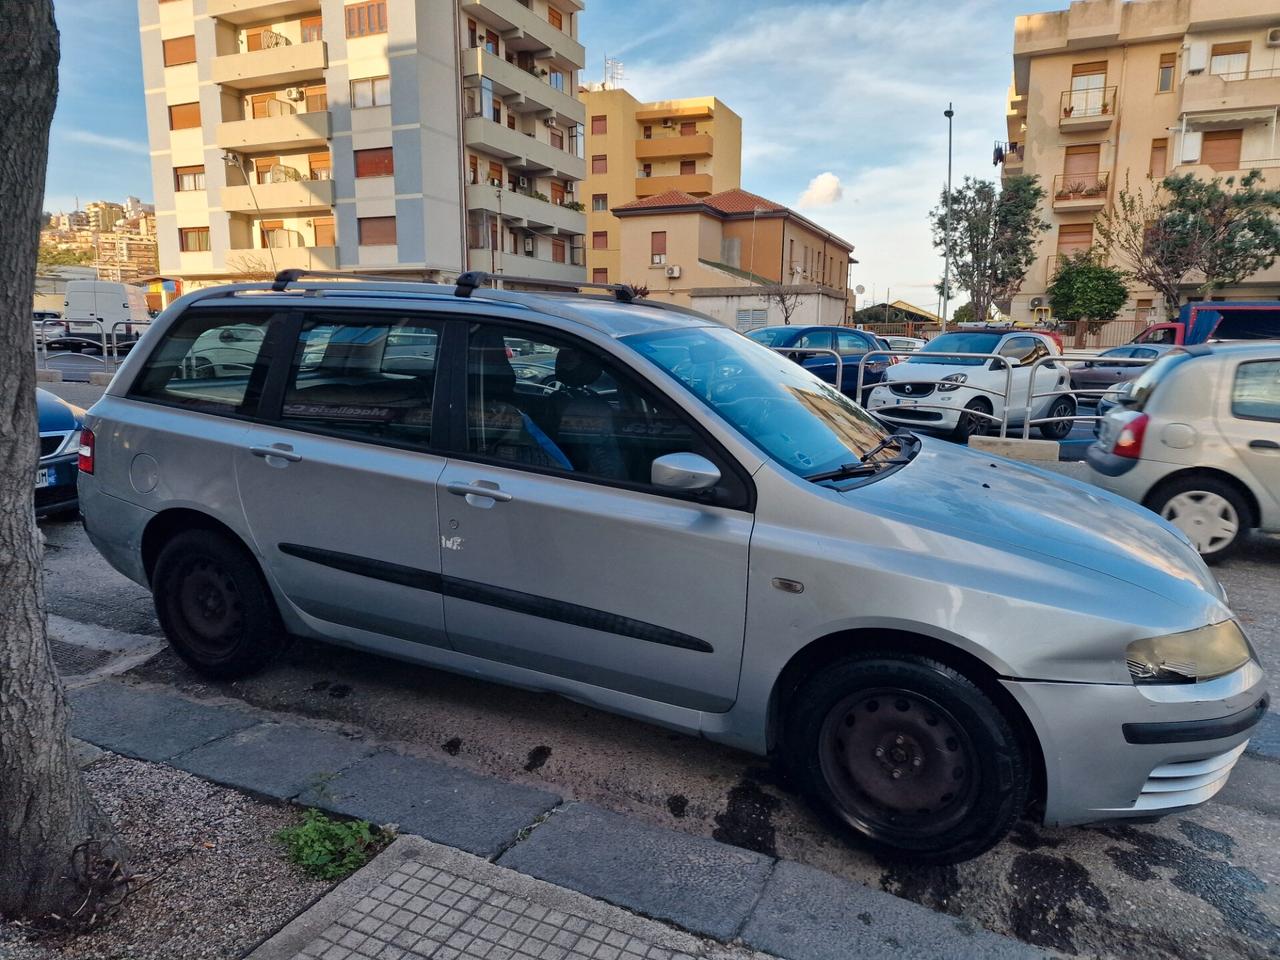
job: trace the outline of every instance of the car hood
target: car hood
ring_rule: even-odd
[[[77,408],[53,394],[41,389],[36,389],[36,395],[39,431],[43,433],[76,429],[82,425],[77,412]]]
[[[1145,508],[1093,486],[1054,473],[931,438],[922,438],[922,448],[911,463],[880,481],[847,491],[845,495],[879,514],[988,546],[1016,550],[1095,571],[1190,608],[1204,608],[1206,592],[1221,603],[1226,597],[1203,561],[1181,533]]]

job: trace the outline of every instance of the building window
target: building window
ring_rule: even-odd
[[[308,164],[310,179],[315,180],[332,180],[331,159],[328,151],[308,154]]]
[[[652,125],[644,125],[642,132],[643,139],[647,140],[652,139],[652,132],[653,130]]]
[[[694,160],[682,160],[680,163],[680,175],[685,176],[696,174],[696,164]]]
[[[1060,224],[1057,239],[1057,254],[1061,256],[1086,251],[1093,245],[1093,224],[1088,222],[1083,224]]]
[[[607,173],[607,155],[594,155],[591,159],[591,174],[602,174]]]
[[[657,265],[665,264],[667,255],[667,235],[665,231],[656,231],[651,233],[651,264]]]
[[[350,38],[387,33],[386,4],[385,0],[365,0],[365,2],[352,4],[345,6],[346,26],[346,36]]]
[[[326,217],[318,217],[314,219],[315,247],[332,247],[336,245],[335,217],[331,216]]]
[[[608,283],[608,272],[607,268],[593,268],[592,275],[592,283]]]
[[[200,108],[198,103],[173,104],[169,108],[169,126],[171,130],[197,128],[201,126]]]
[[[181,252],[206,252],[210,250],[210,232],[209,227],[198,227],[196,228],[180,228],[179,233],[179,244]]]
[[[558,29],[563,31],[563,16],[561,12],[554,7],[549,5],[547,14],[550,25]]]
[[[322,18],[317,16],[303,18],[301,21],[301,35],[303,43],[314,42],[319,42],[322,38]]]
[[[327,110],[327,88],[322,84],[304,88],[306,109],[307,112],[317,112]]]
[[[594,194],[592,197],[592,208],[593,212],[602,212],[608,210],[608,199],[607,194]]]
[[[565,241],[557,239],[552,239],[552,261],[556,263],[566,263],[566,246]]]
[[[197,191],[206,189],[205,170],[204,165],[174,167],[175,191]]]
[[[356,178],[386,177],[394,175],[393,151],[391,147],[356,150],[354,152]]]
[[[1149,168],[1149,178],[1156,180],[1163,180],[1167,173],[1168,138],[1160,138],[1152,140]]]
[[[389,105],[390,100],[390,81],[388,76],[359,79],[351,81],[351,103],[354,108],[360,108]]]
[[[557,129],[549,129],[549,141],[552,146],[560,150],[564,150],[564,137],[562,132]]]
[[[592,249],[603,250],[608,248],[608,236],[607,231],[595,231],[592,235]]]
[[[642,178],[650,178],[653,174],[653,170],[652,163],[645,162],[642,166],[640,174]]]
[[[1152,315],[1153,311],[1153,299],[1136,299],[1135,312],[1135,319],[1141,322],[1148,322]]]
[[[394,216],[388,217],[374,217],[358,218],[358,242],[360,246],[391,245],[396,244],[396,221]]]
[[[563,92],[565,88],[565,75],[562,71],[552,70],[548,77],[548,82],[552,88]]]
[[[694,136],[697,132],[697,126],[696,122],[688,121],[680,122],[679,132],[680,136]]]
[[[1214,44],[1211,49],[1211,55],[1209,72],[1229,80],[1243,79],[1247,76],[1251,43],[1248,41],[1238,42]]]
[[[1170,53],[1161,55],[1159,65],[1158,73],[1157,92],[1163,93],[1173,91],[1176,61],[1176,54]]]
[[[1209,166],[1217,172],[1226,172],[1239,170],[1241,166],[1242,129],[1205,131],[1202,138],[1200,163]]]
[[[594,135],[603,135],[607,133],[607,116],[602,115],[591,117],[591,133]]]
[[[1105,106],[1107,61],[1101,61],[1073,65],[1069,108],[1071,112],[1068,116],[1083,117],[1092,117],[1102,115]]]
[[[196,54],[195,39],[193,35],[163,40],[163,60],[166,67],[196,62]]]

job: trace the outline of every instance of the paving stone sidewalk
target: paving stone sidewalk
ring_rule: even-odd
[[[678,957],[749,956],[757,949],[795,960],[844,960],[848,958],[1036,958],[1045,952],[902,899],[819,871],[705,838],[655,827],[548,791],[477,775],[454,765],[409,755],[339,724],[303,722],[229,701],[193,700],[164,687],[109,679],[71,691],[73,735],[91,744],[136,758],[163,762],[213,781],[261,795],[397,826],[404,837],[325,900],[324,918],[302,924],[308,935],[290,940],[289,952],[255,953],[253,957],[316,960],[585,960],[674,960]],[[640,934],[622,920],[641,921],[628,910],[650,919]],[[610,924],[593,918],[590,908],[612,911]]]

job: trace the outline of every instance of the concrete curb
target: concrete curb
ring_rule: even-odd
[[[36,368],[36,382],[42,382],[61,383],[63,379],[62,371],[42,368]]]
[[[1004,437],[973,436],[969,440],[968,445],[971,449],[995,454],[1017,460],[1040,462],[1058,462],[1060,454],[1060,444],[1056,441]]]

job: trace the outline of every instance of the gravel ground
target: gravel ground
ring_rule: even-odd
[[[59,943],[27,941],[20,928],[0,923],[0,958],[7,960],[190,960],[240,957],[325,893],[331,884],[309,879],[282,858],[282,848],[274,839],[275,832],[298,821],[298,811],[256,800],[168,767],[106,754],[85,771],[89,787],[130,848],[132,868],[140,880],[155,879],[131,895],[120,915],[99,930]]]

